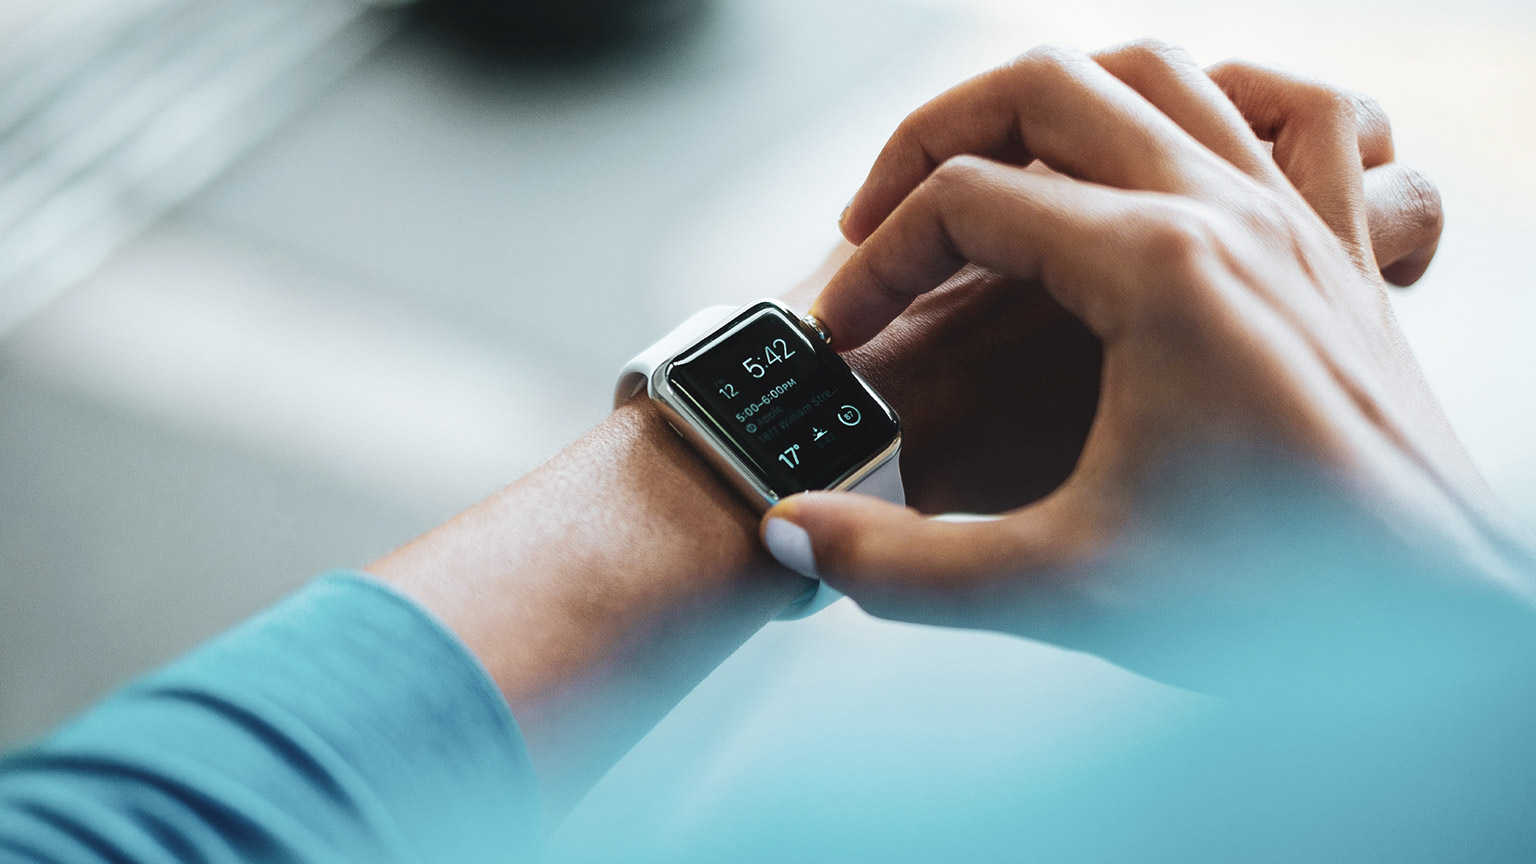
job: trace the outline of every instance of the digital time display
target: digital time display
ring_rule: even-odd
[[[780,497],[807,490],[828,488],[895,441],[899,428],[895,417],[868,389],[830,347],[809,337],[797,322],[771,303],[754,305],[687,354],[677,357],[667,372],[667,380],[728,443],[731,449]]]

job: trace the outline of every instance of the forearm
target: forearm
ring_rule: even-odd
[[[359,852],[371,860],[506,860],[531,843],[536,810],[556,819],[619,757],[707,673],[809,586],[807,581],[770,563],[756,541],[757,516],[640,400],[623,407],[541,469],[369,568],[415,602],[361,580],[325,581],[111,700],[43,745],[0,764],[0,848],[28,848],[46,860],[174,860],[190,850],[228,846],[246,857],[318,861]]]
[[[706,674],[808,587],[805,580],[773,564],[757,543],[757,515],[669,429],[646,399],[631,401],[534,473],[368,568],[437,614],[483,662],[519,720],[540,780],[547,816],[556,819],[618,758]]]
[[[625,752],[720,662],[808,588],[811,583],[774,563],[757,540],[758,516],[663,420],[644,397],[629,402],[538,470],[367,568],[428,607],[465,641],[497,681],[523,731],[541,783],[547,821],[557,820]],[[784,294],[784,301],[804,309],[854,247],[840,242],[820,268]],[[877,371],[855,360],[861,372]]]

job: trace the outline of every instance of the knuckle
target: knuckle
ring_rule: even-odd
[[[990,169],[991,163],[984,158],[970,154],[962,154],[948,158],[932,172],[925,182],[929,187],[929,193],[942,196],[958,191],[970,190],[980,184]]]
[[[1417,169],[1405,168],[1402,171],[1405,216],[1416,231],[1426,235],[1432,234],[1437,235],[1441,232],[1444,220],[1442,202],[1437,186],[1425,175]]]
[[[1152,209],[1144,215],[1141,228],[1140,253],[1150,273],[1162,273],[1179,281],[1185,276],[1202,268],[1218,247],[1215,225],[1210,217],[1197,208],[1169,204]]]
[[[1353,127],[1357,125],[1357,104],[1355,99],[1341,89],[1315,81],[1299,85],[1297,103],[1300,113],[1311,120],[1335,126],[1346,126]]]
[[[923,130],[927,124],[931,110],[928,105],[924,105],[907,114],[897,126],[890,138],[888,149],[895,148],[898,153],[903,153],[907,150],[915,148],[920,149],[923,136]]]
[[[1362,158],[1369,164],[1380,164],[1391,160],[1394,155],[1391,125],[1387,113],[1375,99],[1365,95],[1351,92],[1350,96],[1353,103],[1357,134]]]
[[[1206,67],[1207,74],[1212,78],[1237,77],[1251,74],[1253,70],[1252,64],[1240,58],[1230,57],[1216,62]]]
[[[1038,110],[1050,110],[1052,100],[1061,98],[1064,93],[1081,90],[1092,71],[1103,71],[1093,58],[1079,50],[1059,44],[1041,44],[1014,58],[991,73],[997,86],[1010,92],[1016,108],[1021,111]]]
[[[911,136],[922,121],[924,108],[920,107],[908,113],[898,124],[892,134],[893,139],[903,139]]]
[[[1193,59],[1182,46],[1166,40],[1155,38],[1144,38],[1129,42],[1109,52],[1110,56],[1134,73],[1146,73],[1191,67],[1195,66]]]
[[[1206,67],[1205,73],[1227,97],[1247,115],[1257,108],[1262,102],[1262,95],[1269,91],[1269,79],[1267,70],[1251,62],[1238,58],[1228,58]]]
[[[1391,125],[1389,116],[1377,100],[1365,94],[1354,93],[1350,95],[1354,111],[1362,130],[1387,136],[1391,135]]]
[[[1205,72],[1218,86],[1229,93],[1235,90],[1250,91],[1271,85],[1274,78],[1273,70],[1261,65],[1239,57],[1229,57],[1206,67]]]
[[[1068,46],[1054,43],[1047,43],[1036,46],[1013,60],[1009,65],[1021,74],[1050,78],[1068,76],[1088,59],[1082,52]]]

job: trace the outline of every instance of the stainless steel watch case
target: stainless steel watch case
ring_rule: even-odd
[[[831,353],[836,362],[843,362],[826,343],[824,337],[786,305],[774,299],[764,299],[743,306],[721,320],[718,324],[657,361],[646,376],[645,389],[671,427],[688,442],[761,513],[778,503],[779,496],[756,472],[733,452],[730,444],[718,436],[708,418],[700,415],[692,404],[672,387],[668,373],[675,359],[701,346],[727,338],[765,305],[772,306],[808,336],[822,356]],[[902,437],[899,417],[884,399],[855,371],[849,368],[854,380],[891,419],[898,429],[890,442],[825,488],[839,491],[854,487],[890,460],[898,458]],[[622,392],[625,384],[621,382],[620,398],[629,398]],[[640,388],[631,384],[633,396]],[[626,372],[639,371],[632,366]]]

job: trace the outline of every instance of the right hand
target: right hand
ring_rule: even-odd
[[[888,144],[843,221],[847,236],[860,244],[813,306],[842,350],[858,347],[966,263],[1039,285],[1104,343],[1098,410],[1075,470],[1055,492],[992,523],[950,524],[862,496],[833,492],[793,496],[765,516],[798,524],[809,536],[817,572],[877,615],[1041,635],[1174,680],[1188,680],[1180,661],[1222,648],[1273,658],[1277,646],[1215,638],[1258,618],[1265,627],[1322,597],[1357,595],[1290,538],[1264,532],[1277,521],[1346,543],[1369,536],[1391,546],[1395,561],[1436,561],[1413,587],[1407,568],[1386,594],[1495,591],[1529,602],[1529,577],[1501,567],[1529,561],[1429,393],[1385,300],[1382,275],[1405,284],[1421,275],[1439,237],[1438,201],[1414,173],[1391,165],[1391,142],[1378,109],[1336,90],[1242,63],[1202,72],[1178,49],[1143,43],[1094,56],[1041,48],[942,95],[909,117]],[[1287,483],[1304,474],[1306,493],[1294,511],[1279,512],[1277,471]],[[1386,596],[1372,584],[1367,605]]]

